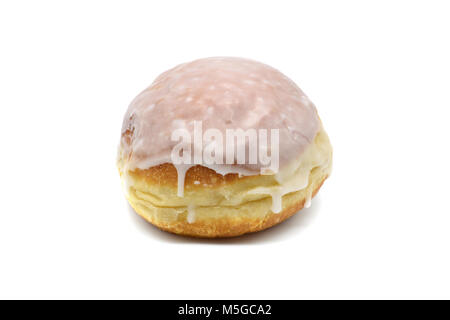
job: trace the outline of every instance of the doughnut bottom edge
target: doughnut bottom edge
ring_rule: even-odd
[[[309,195],[314,197],[328,176],[329,172],[318,167],[312,170],[310,176],[308,185],[305,189],[284,195],[282,201],[283,205],[281,213],[273,213],[271,210],[272,199],[269,197],[235,206],[205,207],[198,208],[195,210],[215,210],[214,218],[208,218],[208,214],[203,214],[193,222],[188,222],[188,209],[179,214],[179,208],[168,208],[154,207],[148,203],[144,203],[137,198],[131,193],[127,195],[128,201],[138,215],[150,223],[162,230],[175,234],[186,236],[201,238],[223,238],[239,236],[245,234],[264,230],[278,224],[292,216],[304,207],[308,200]]]

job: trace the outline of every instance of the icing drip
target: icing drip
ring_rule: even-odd
[[[177,171],[178,178],[177,187],[177,196],[179,197],[183,197],[184,195],[184,188],[186,172],[188,171],[191,166],[191,165],[180,164],[178,165],[174,165]]]
[[[292,162],[277,173],[275,176],[278,186],[264,187],[257,187],[249,192],[253,194],[262,194],[269,195],[272,199],[272,205],[271,209],[273,213],[280,213],[282,210],[282,197],[287,194],[298,191],[303,190],[308,187],[310,174],[313,169],[319,167],[325,170],[329,170],[330,163],[327,154],[322,152],[313,145],[297,160]],[[312,190],[306,190],[306,198],[304,206],[307,208],[311,205]]]
[[[196,151],[193,145],[195,141],[199,142],[199,136],[195,130],[195,121],[202,121],[203,131],[216,128],[225,138],[227,129],[257,130],[262,129],[279,129],[279,162],[280,168],[303,153],[311,143],[319,129],[320,124],[315,107],[295,83],[276,69],[258,62],[241,58],[215,57],[185,63],[163,73],[146,89],[132,101],[124,118],[122,129],[121,148],[123,152],[122,158],[129,162],[131,171],[137,168],[144,170],[163,163],[171,163],[171,152],[179,142],[172,140],[172,133],[177,129],[187,130],[195,138],[190,142],[191,150]],[[217,165],[212,169],[221,174],[234,173],[241,175],[258,175],[266,165],[259,163],[238,165],[236,161],[230,166]],[[225,151],[224,158],[229,155]]]
[[[304,207],[307,208],[309,208],[311,205],[312,196],[312,192],[308,192],[307,197],[305,201]]]
[[[254,191],[255,193],[268,194],[271,196],[272,200],[272,209],[271,209],[273,213],[280,213],[282,209],[282,197],[287,194],[293,192],[305,189],[308,185],[309,179],[309,175],[312,168],[305,168],[301,166],[294,172],[288,172],[292,170],[286,170],[276,175],[276,179],[280,184],[280,186],[273,190],[265,188],[260,188]]]
[[[282,193],[278,191],[276,191],[271,193],[272,201],[272,205],[271,209],[273,213],[277,213],[281,212],[282,206]]]
[[[194,222],[195,222],[195,217],[196,215],[195,210],[195,206],[190,204],[187,208],[188,212],[187,217],[187,222],[190,224]]]

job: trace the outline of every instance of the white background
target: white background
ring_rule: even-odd
[[[450,217],[449,192],[450,174],[449,129],[450,110],[450,8],[447,1],[226,1],[2,1],[0,5],[0,132],[1,141],[0,210],[0,298],[163,298],[450,298]],[[163,233],[134,215],[123,196],[115,161],[123,115],[130,101],[160,73],[177,64],[198,58],[219,55],[242,56],[271,64],[296,81],[315,103],[334,147],[334,171],[309,208],[268,231],[229,240],[193,240]]]

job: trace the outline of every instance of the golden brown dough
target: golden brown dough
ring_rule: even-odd
[[[304,189],[286,194],[282,198],[282,211],[278,213],[272,213],[272,198],[267,194],[251,194],[250,190],[263,186],[268,187],[276,187],[278,183],[273,176],[267,175],[246,176],[240,177],[236,174],[230,174],[223,176],[210,169],[199,165],[189,169],[186,175],[184,197],[177,197],[177,171],[172,164],[167,163],[144,170],[136,170],[125,175],[123,171],[126,160],[119,158],[119,171],[127,189],[126,194],[129,203],[139,215],[162,230],[183,235],[212,238],[219,237],[230,237],[263,230],[279,223],[288,218],[304,207],[305,203],[316,194],[330,173],[332,152],[328,137],[322,129],[301,159],[303,162],[307,156],[316,159],[318,165],[313,167],[309,175],[308,186]],[[189,211],[193,211],[194,218],[189,219]]]

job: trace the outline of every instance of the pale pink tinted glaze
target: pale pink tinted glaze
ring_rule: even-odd
[[[130,105],[124,119],[122,133],[128,130],[133,133],[130,143],[122,137],[121,146],[124,155],[132,166],[143,169],[163,163],[170,162],[172,148],[179,142],[170,140],[173,130],[181,127],[193,132],[193,121],[203,121],[203,132],[209,128],[219,129],[225,138],[225,129],[279,129],[280,145],[280,166],[299,157],[305,149],[312,141],[319,130],[320,124],[315,107],[295,83],[276,69],[258,62],[240,58],[216,57],[198,60],[180,65],[160,75],[153,84],[138,95]],[[260,167],[243,165],[257,174]]]

